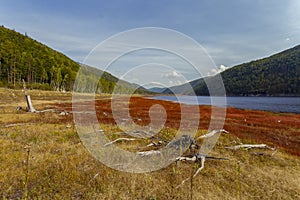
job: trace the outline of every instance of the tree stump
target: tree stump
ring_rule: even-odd
[[[27,104],[27,111],[30,112],[36,112],[36,111],[32,104],[30,96],[27,91],[26,84],[23,78],[23,87],[26,100]]]

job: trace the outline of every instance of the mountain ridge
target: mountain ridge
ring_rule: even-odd
[[[228,96],[300,96],[300,45],[299,45],[264,58],[251,61],[234,66],[220,73],[223,79],[224,85]],[[177,86],[174,86],[164,90],[163,93],[168,94],[174,93],[178,94],[191,95],[194,93],[197,95],[201,95],[208,96],[209,92],[206,86],[206,81],[213,81],[217,76],[210,76],[194,80],[188,83]],[[194,91],[188,89],[189,84],[191,85]]]

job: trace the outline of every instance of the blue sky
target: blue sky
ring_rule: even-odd
[[[215,63],[216,67],[230,66],[266,56],[300,44],[300,0],[274,0],[270,1],[264,0],[231,0],[227,1],[215,0],[188,0],[184,1],[178,0],[169,1],[163,0],[144,1],[138,0],[83,1],[57,0],[48,1],[34,0],[20,1],[12,0],[0,0],[0,24],[23,33],[27,33],[31,37],[57,50],[62,52],[76,61],[83,62],[87,55],[97,44],[115,34],[130,29],[142,27],[161,27],[176,30],[192,38],[204,47]],[[185,72],[188,79],[194,79],[193,72],[187,69]],[[112,74],[121,75],[113,70]],[[173,71],[171,74],[177,75]],[[169,85],[176,84],[170,82]]]

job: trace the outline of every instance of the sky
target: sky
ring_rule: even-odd
[[[195,79],[201,76],[212,75],[234,65],[265,57],[300,44],[300,0],[232,0],[228,1],[214,0],[155,0],[151,1],[141,0],[112,0],[108,1],[94,0],[90,1],[86,0],[54,0],[50,1],[30,0],[0,0],[0,24],[29,36],[65,54],[76,61],[104,69],[119,77],[149,87],[155,83],[159,86],[169,86],[179,84],[185,81]],[[176,54],[160,49],[142,49],[138,51],[127,52],[116,61],[115,60],[108,66],[100,66],[106,54],[97,54],[97,48],[102,48],[101,44],[108,39],[119,35],[129,30],[144,27],[156,27],[180,33],[189,40],[197,42],[202,47],[202,54],[207,56],[211,61],[206,70],[199,69]],[[137,35],[139,40],[148,42],[148,38],[155,40],[160,46],[169,45],[166,41],[171,42],[166,34],[157,34],[154,39],[149,34]],[[177,49],[186,49],[191,53],[195,52],[193,48],[188,48],[184,40],[178,39],[183,43],[176,42]],[[122,52],[123,45],[132,45],[123,41],[122,45],[113,43],[115,51]],[[208,60],[205,58],[202,65],[207,65]]]

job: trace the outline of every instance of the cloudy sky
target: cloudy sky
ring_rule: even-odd
[[[22,33],[26,33],[31,37],[65,54],[74,60],[99,67],[95,58],[102,59],[103,55],[94,55],[93,59],[87,57],[98,44],[110,37],[121,32],[136,28],[147,27],[160,27],[177,31],[193,39],[204,48],[203,52],[210,56],[216,68],[201,72],[204,75],[213,74],[230,66],[266,56],[300,44],[300,0],[274,0],[270,1],[264,0],[232,0],[228,1],[212,0],[188,0],[184,1],[178,0],[155,0],[151,1],[133,0],[112,0],[108,1],[94,0],[90,1],[86,0],[53,0],[49,1],[33,0],[20,1],[12,0],[0,0],[0,24]],[[168,86],[180,83],[185,80],[196,79],[198,75],[189,64],[172,53],[149,49],[131,53],[122,57],[109,68],[105,68],[112,73],[140,84],[155,82]],[[157,36],[157,40],[164,44],[166,38]],[[135,61],[144,57],[148,58],[143,61]],[[182,48],[183,44],[177,43],[178,48]],[[167,62],[161,62],[159,58],[164,58]],[[148,37],[146,34],[142,39],[146,41]],[[139,78],[143,74],[147,74],[143,79]],[[119,48],[118,44],[114,48]],[[89,63],[90,59],[94,62]]]

